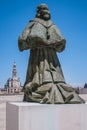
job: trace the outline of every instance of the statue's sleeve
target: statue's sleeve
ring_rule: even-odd
[[[65,49],[66,41],[62,35],[60,31],[57,27],[58,26],[54,25],[50,27],[48,31],[49,31],[50,37],[49,42],[51,46],[53,43],[53,47],[57,50],[56,51],[60,52],[64,50]]]
[[[63,51],[65,49],[66,41],[64,37],[63,38],[62,34],[58,28],[56,28],[56,31],[59,37],[59,39],[56,45],[56,50],[59,52]]]
[[[25,28],[20,36],[19,35],[18,42],[18,46],[20,51],[26,50],[29,49],[29,42],[27,42],[27,37],[28,37],[32,27],[34,24],[33,22],[32,22],[28,24]]]

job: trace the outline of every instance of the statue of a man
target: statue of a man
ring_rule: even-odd
[[[61,33],[55,24],[50,20],[51,16],[47,5],[46,4],[42,4],[37,7],[37,13],[35,18],[29,22],[29,23],[22,33],[20,37],[19,36],[18,44],[20,51],[30,49],[30,57],[27,71],[26,80],[24,86],[24,101],[34,102],[45,103],[59,104],[68,103],[84,103],[84,100],[79,97],[71,86],[66,83],[64,78],[60,63],[57,56],[56,52],[60,52],[64,50],[65,48],[66,41],[63,37]]]

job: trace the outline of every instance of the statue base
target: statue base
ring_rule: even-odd
[[[87,104],[65,104],[59,105],[60,104],[53,105],[55,104],[45,104],[31,103],[19,102],[21,103],[15,102],[10,102],[6,104],[6,130],[87,130]]]

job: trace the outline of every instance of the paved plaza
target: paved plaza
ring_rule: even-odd
[[[8,96],[0,96],[0,130],[6,130],[6,102],[15,101],[17,101],[18,102],[23,100],[23,95],[12,95]]]

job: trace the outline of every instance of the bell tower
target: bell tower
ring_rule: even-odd
[[[12,78],[17,78],[17,72],[16,67],[16,63],[15,61],[13,65]]]

